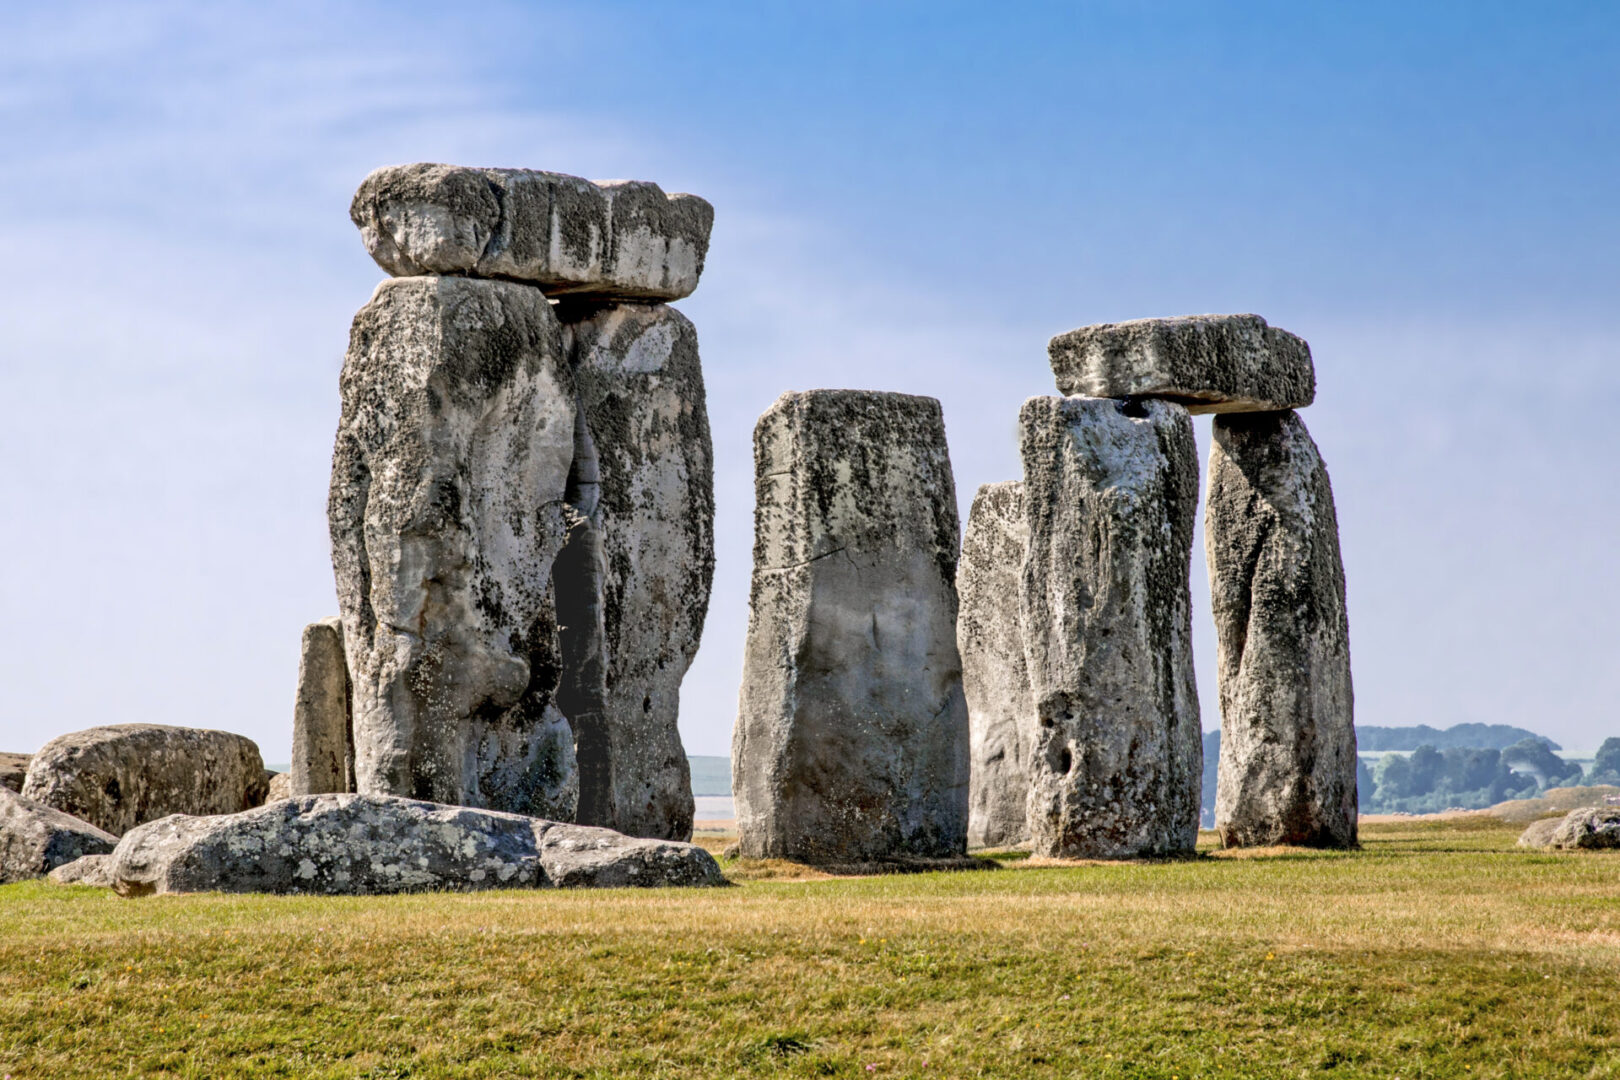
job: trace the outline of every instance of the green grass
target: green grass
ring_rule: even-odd
[[[1092,1077],[1620,1077],[1620,856],[1514,851],[1517,830],[1481,818],[1366,827],[1360,853],[1282,851],[1157,863],[1046,866],[1010,859],[999,870],[858,879],[763,880],[714,891],[515,892],[360,899],[199,896],[120,900],[103,891],[30,884],[0,888],[0,1076],[361,1077],[1081,1076]]]

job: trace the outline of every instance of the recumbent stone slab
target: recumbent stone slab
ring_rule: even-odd
[[[1295,845],[1351,848],[1357,841],[1357,763],[1345,587],[1330,479],[1305,425],[1294,412],[1218,416],[1214,420],[1205,537],[1217,641],[1222,734],[1214,821],[1225,846]]]
[[[545,295],[531,285],[456,277],[416,277],[384,281],[354,321],[341,381],[343,406],[334,455],[329,510],[333,557],[351,681],[357,789],[568,820],[576,811],[578,793],[572,732],[554,700],[560,676],[550,572],[570,526],[565,496],[573,453],[576,403],[559,324]]]
[[[70,862],[61,864],[47,874],[47,879],[53,884],[109,888],[114,884],[111,876],[112,858],[109,852],[84,855]]]
[[[204,891],[370,895],[430,890],[475,890],[488,888],[691,885],[719,885],[725,882],[712,856],[695,845],[631,838],[602,829],[564,824],[513,814],[375,795],[329,794],[294,798],[236,815],[207,818],[176,815],[134,830],[120,841],[113,855],[110,875],[115,889],[124,896]]]
[[[741,855],[822,863],[852,863],[904,857],[951,858],[965,852],[968,790],[968,727],[955,634],[958,520],[942,415],[935,399],[877,392],[820,390],[782,395],[755,428],[756,499],[754,567],[739,717],[734,731],[733,766]]]
[[[1315,395],[1315,377],[1309,347],[1303,339],[1270,325],[1256,314],[1145,319],[1083,327],[1052,338],[1047,349],[1061,394],[1120,398],[1149,397],[1180,401],[1191,413],[1273,411],[1309,406]]]
[[[608,764],[600,771],[609,791],[600,796],[583,787],[596,772],[581,749],[581,820],[637,836],[689,839],[694,805],[688,764],[677,725],[681,683],[696,653],[707,612],[714,565],[713,453],[695,328],[681,313],[664,305],[610,305],[566,325],[585,429],[576,449],[577,504],[594,528],[594,564],[587,572],[599,582],[603,716]],[[578,571],[566,552],[558,566],[559,621],[567,590],[561,576]],[[579,621],[593,629],[598,621],[586,610]],[[587,816],[587,808],[599,802],[603,808]]]
[[[957,634],[970,727],[971,776],[968,839],[969,847],[996,847],[1018,844],[1028,839],[1026,807],[1030,786],[1029,760],[1036,726],[1019,613],[1019,591],[1029,536],[1021,482],[1011,481],[981,486],[970,509],[956,581],[960,604]]]
[[[142,823],[174,813],[230,814],[262,803],[267,793],[266,773],[257,744],[243,736],[223,731],[145,724],[128,724],[92,728],[53,739],[32,758],[22,794],[118,836]]]
[[[332,617],[310,624],[302,631],[297,693],[294,712],[292,757],[288,793],[300,795],[354,791],[354,771],[349,683],[341,617]]]
[[[1111,858],[1191,853],[1195,846],[1200,808],[1202,740],[1191,650],[1189,570],[1197,501],[1198,467],[1191,420],[1185,408],[1175,403],[1073,397],[1029,399],[1020,413],[1025,505],[1031,537],[1019,596],[1036,721],[1028,815],[1033,852],[1043,856]]]
[[[111,852],[118,841],[115,836],[89,823],[0,786],[0,885],[47,875],[57,868],[87,855]]]
[[[1566,850],[1587,849],[1591,850],[1620,849],[1620,807],[1607,806],[1592,808],[1582,808],[1571,811],[1552,832],[1549,843],[1550,848]]]
[[[707,251],[714,210],[707,201],[689,194],[666,195],[657,184],[639,181],[590,181],[562,174],[522,169],[484,169],[425,163],[380,168],[363,180],[349,212],[375,262],[392,275],[455,274],[507,278],[537,285],[549,295],[672,301],[690,294],[697,286]]]

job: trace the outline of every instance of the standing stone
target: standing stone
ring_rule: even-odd
[[[958,520],[941,408],[935,399],[890,393],[820,390],[782,395],[755,428],[756,512],[751,608],[733,760],[740,851],[746,857],[841,863],[961,856],[965,850],[968,794],[968,724],[956,641]]]
[[[116,837],[92,824],[0,786],[0,885],[43,876],[86,855],[110,853],[118,842]]]
[[[118,836],[142,823],[174,813],[212,814],[233,813],[263,803],[268,790],[266,774],[257,744],[246,737],[222,731],[144,724],[127,724],[93,728],[61,736],[46,744],[33,758],[21,794]]]
[[[1061,394],[1121,398],[1142,396],[1180,401],[1193,413],[1282,410],[1310,405],[1315,393],[1314,369],[1308,345],[1299,337],[1270,325],[1256,314],[1145,319],[1089,326],[1055,336],[1049,344],[1049,357]]]
[[[334,616],[306,626],[302,634],[298,685],[294,715],[292,760],[288,796],[354,791],[354,774],[349,685],[341,619]]]
[[[599,613],[575,605],[581,625],[602,632],[602,720],[608,764],[594,783],[608,787],[606,793],[585,790],[595,769],[581,750],[581,820],[635,836],[690,839],[694,806],[688,765],[677,725],[680,685],[696,653],[707,610],[713,573],[713,456],[695,328],[680,312],[663,305],[611,305],[567,325],[584,429],[575,455],[579,505],[595,534],[567,571],[596,579]],[[559,613],[564,608],[564,563],[558,563]],[[579,649],[576,664],[591,662],[589,647]],[[565,650],[576,655],[565,632]]]
[[[1205,535],[1217,639],[1222,731],[1215,823],[1225,846],[1299,845],[1349,848],[1357,843],[1357,759],[1344,580],[1330,479],[1305,425],[1293,411],[1216,417],[1210,463]]]
[[[1026,807],[1030,784],[1029,760],[1036,726],[1019,615],[1019,589],[1029,536],[1021,481],[982,485],[972,503],[956,580],[960,601],[957,638],[962,663],[964,692],[969,714],[971,770],[968,846],[997,847],[1018,844],[1028,839]]]
[[[561,329],[544,294],[530,285],[458,277],[415,277],[384,281],[355,319],[342,376],[343,409],[334,454],[329,512],[334,562],[352,689],[357,790],[566,819],[574,816],[578,794],[572,732],[554,700],[560,676],[550,569],[568,534],[571,512],[565,503],[575,431],[575,387],[563,353]]]
[[[1033,851],[1042,856],[1115,858],[1185,853],[1194,850],[1199,816],[1202,742],[1191,649],[1189,570],[1197,501],[1198,469],[1191,421],[1186,408],[1169,402],[1047,397],[1027,401],[1020,414],[1025,503],[1031,537],[1019,596],[1037,724],[1027,813]]]

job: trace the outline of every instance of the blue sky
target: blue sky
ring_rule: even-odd
[[[335,610],[323,517],[346,324],[380,278],[345,215],[350,193],[373,166],[416,160],[537,167],[595,177],[644,178],[709,197],[718,213],[704,285],[680,306],[700,328],[717,456],[718,575],[704,644],[683,696],[682,730],[691,752],[726,752],[740,673],[751,538],[751,424],[781,390],[843,385],[930,394],[943,400],[963,514],[978,484],[1017,476],[1015,413],[1024,397],[1055,392],[1043,349],[1051,334],[1095,321],[1215,311],[1256,311],[1313,343],[1320,395],[1304,415],[1332,471],[1343,534],[1360,723],[1515,722],[1580,748],[1620,733],[1620,503],[1615,406],[1620,396],[1620,6],[1493,2],[1420,4],[530,4],[432,5],[62,4],[0,9],[0,390],[10,416],[0,431],[0,749],[29,751],[54,735],[94,724],[139,721],[222,726],[257,738],[269,760],[286,760],[300,627]],[[1195,638],[1206,728],[1218,725],[1201,546],[1194,559]]]

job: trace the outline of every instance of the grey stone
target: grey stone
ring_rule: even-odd
[[[1517,846],[1535,849],[1545,849],[1551,846],[1554,834],[1564,822],[1564,817],[1553,817],[1539,820],[1532,823],[1526,828],[1517,841]]]
[[[854,863],[906,857],[950,858],[965,852],[968,796],[968,725],[955,632],[958,519],[942,414],[935,399],[890,393],[818,390],[785,394],[762,416],[755,430],[756,498],[754,569],[739,715],[733,738],[733,771],[741,854],[818,863]]]
[[[293,797],[292,778],[291,773],[281,772],[271,774],[268,781],[267,802],[275,801]]]
[[[547,886],[714,885],[724,881],[709,853],[693,845],[629,838],[599,829],[561,824],[520,815],[378,795],[330,794],[297,797],[235,815],[205,818],[177,815],[136,829],[119,841],[112,860],[113,887],[123,896],[204,891],[370,895],[432,890],[469,890]]]
[[[1026,807],[1030,786],[1029,762],[1036,724],[1019,614],[1019,589],[1029,537],[1021,482],[1011,481],[981,486],[970,509],[956,581],[960,604],[957,629],[964,692],[969,715],[971,770],[968,840],[969,847],[998,847],[1020,844],[1028,839]]]
[[[1308,344],[1293,334],[1270,326],[1256,314],[1145,319],[1083,327],[1052,338],[1048,352],[1062,394],[1120,398],[1137,397],[1162,398],[1180,402],[1192,413],[1274,411],[1308,406],[1315,397],[1314,369]]]
[[[110,852],[117,842],[117,838],[91,824],[16,793],[0,786],[0,885],[43,876],[86,855]]]
[[[302,631],[297,693],[295,702],[289,794],[315,794],[354,791],[354,773],[349,686],[341,617],[331,617],[306,626]]]
[[[563,353],[561,329],[544,295],[531,285],[455,277],[420,277],[385,280],[355,319],[341,381],[343,404],[333,463],[329,524],[351,685],[357,790],[567,819],[576,812],[578,792],[572,732],[555,702],[559,665],[551,571],[575,513],[564,503],[575,441],[575,386]]]
[[[1071,397],[1029,399],[1020,413],[1025,502],[1031,537],[1020,590],[1021,618],[1037,723],[1028,811],[1032,850],[1042,856],[1115,858],[1190,853],[1195,847],[1200,806],[1202,739],[1191,651],[1189,573],[1199,471],[1188,411],[1175,403]]]
[[[31,755],[7,753],[0,753],[0,787],[5,787],[20,794]]]
[[[1217,642],[1222,734],[1214,822],[1225,846],[1301,845],[1350,848],[1357,843],[1357,761],[1345,588],[1331,484],[1315,445],[1297,414],[1284,412],[1218,416],[1213,425],[1205,535]]]
[[[639,181],[589,181],[561,174],[521,169],[481,169],[426,163],[378,168],[362,182],[349,211],[375,261],[392,275],[455,274],[505,278],[537,285],[549,295],[616,299],[675,300],[690,294],[698,284],[708,246],[714,211],[707,201],[689,194],[666,195],[657,184]]]
[[[46,878],[53,884],[66,885],[74,884],[95,887],[110,888],[113,883],[111,872],[111,851],[104,853],[84,855],[71,862],[65,863],[50,871]]]
[[[1565,850],[1587,849],[1595,850],[1620,848],[1620,806],[1574,809],[1559,824],[1550,837],[1550,847]]]
[[[59,737],[46,744],[31,760],[22,794],[118,836],[144,822],[175,813],[217,814],[235,812],[263,803],[268,788],[258,746],[246,737],[222,731],[144,724],[128,724],[93,728]]]
[[[584,608],[576,622],[601,633],[602,699],[600,710],[607,764],[588,762],[581,748],[581,821],[606,826],[631,835],[685,840],[691,836],[694,803],[688,766],[677,725],[680,685],[696,653],[707,611],[714,566],[713,455],[696,333],[684,315],[664,305],[611,305],[567,325],[584,429],[576,444],[576,502],[596,533],[577,562],[565,553],[558,570],[559,621],[566,625],[564,574],[584,572],[594,580],[597,612]],[[597,790],[587,791],[587,779],[595,774]]]

